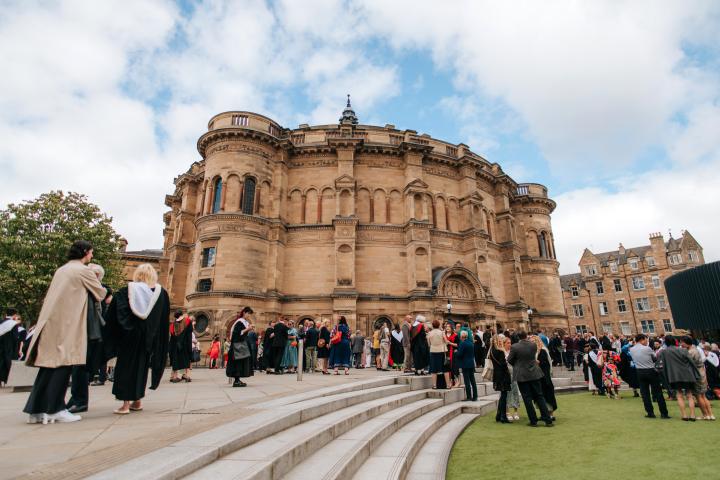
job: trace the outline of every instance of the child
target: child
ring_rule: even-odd
[[[208,355],[210,359],[210,369],[218,368],[217,361],[219,357],[220,349],[220,340],[218,334],[214,338],[208,351]]]
[[[614,355],[609,352],[605,352],[605,360],[602,373],[603,378],[603,382],[605,386],[606,392],[609,398],[620,399],[619,393],[620,381],[616,364],[619,359],[616,359],[617,355]]]

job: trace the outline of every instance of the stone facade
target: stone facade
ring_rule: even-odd
[[[168,289],[173,307],[184,307],[207,325],[207,333],[223,332],[238,309],[247,304],[254,309],[260,329],[275,317],[331,319],[335,313],[347,316],[351,328],[368,332],[378,320],[400,321],[406,313],[422,313],[432,319],[447,317],[446,305],[451,301],[453,319],[504,326],[526,326],[528,307],[532,308],[534,324],[567,328],[550,218],[555,205],[541,184],[517,184],[497,165],[474,153],[464,144],[454,145],[408,130],[359,124],[349,104],[338,124],[286,129],[267,117],[246,111],[226,112],[213,117],[197,145],[202,158],[176,179],[173,195],[167,195],[161,281]]]
[[[673,332],[675,328],[664,287],[664,280],[675,273],[704,263],[702,248],[689,232],[684,231],[680,239],[671,238],[666,242],[660,233],[650,234],[650,245],[626,249],[620,243],[619,250],[595,254],[586,248],[579,262],[580,273],[561,276],[565,309],[572,330],[602,332],[618,334],[655,333]]]

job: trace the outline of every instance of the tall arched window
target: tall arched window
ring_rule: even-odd
[[[242,213],[251,215],[254,213],[255,197],[256,183],[255,179],[251,177],[247,177],[244,183],[243,196],[242,209]]]
[[[541,233],[538,237],[540,256],[544,258],[548,258],[547,245],[546,240],[546,236],[545,232],[541,232]]]
[[[215,180],[214,184],[212,209],[212,213],[216,213],[221,210],[222,188],[222,181],[220,177]]]

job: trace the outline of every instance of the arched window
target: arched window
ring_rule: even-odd
[[[538,241],[539,247],[540,257],[544,258],[548,258],[548,256],[546,238],[545,232],[540,232],[542,233],[538,235]]]
[[[243,194],[242,213],[251,215],[254,213],[255,197],[255,192],[256,184],[255,179],[251,177],[246,177],[244,185]]]
[[[222,188],[222,181],[220,177],[215,180],[214,185],[212,209],[212,213],[216,213],[221,210]]]

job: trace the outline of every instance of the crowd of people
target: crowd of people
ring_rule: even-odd
[[[552,366],[563,365],[573,371],[576,364],[582,367],[590,392],[619,400],[622,380],[643,400],[648,418],[655,418],[653,402],[657,403],[662,418],[669,418],[663,390],[677,402],[683,421],[715,420],[709,398],[720,398],[720,353],[717,345],[684,336],[678,339],[670,335],[651,339],[642,334],[632,337],[605,335],[598,339],[591,331],[583,335],[546,337],[540,330],[534,336],[522,331],[496,332],[490,327],[472,329],[468,323],[429,321],[422,315],[408,315],[397,325],[382,321],[367,338],[359,330],[352,333],[345,317],[340,315],[333,322],[308,319],[297,322],[281,317],[262,330],[256,332],[253,309],[245,306],[230,325],[223,345],[219,335],[214,336],[207,352],[210,368],[219,368],[222,359],[233,387],[245,387],[245,380],[261,370],[268,374],[296,373],[300,365],[307,372],[348,376],[350,368],[375,368],[381,372],[393,369],[408,374],[432,376],[432,389],[465,388],[466,401],[477,401],[476,368],[482,368],[482,375],[500,395],[495,421],[507,424],[518,420],[521,397],[531,426],[553,425],[558,407],[552,377]],[[123,416],[143,409],[142,401],[149,380],[151,389],[158,388],[169,357],[172,383],[191,382],[192,364],[201,357],[192,317],[178,309],[168,328],[169,300],[167,292],[158,284],[156,271],[149,263],[136,267],[132,282],[114,292],[102,283],[104,272],[101,266],[92,263],[93,252],[91,243],[79,240],[69,248],[68,262],[55,272],[36,323],[26,331],[16,310],[8,309],[0,327],[0,382],[5,384],[13,360],[22,359],[39,370],[24,410],[30,423],[72,422],[82,419],[77,414],[88,410],[90,385],[102,385],[111,365],[114,397],[123,403],[113,413]],[[72,380],[70,400],[64,401]]]
[[[581,363],[589,390],[594,394],[603,395],[613,399],[620,399],[619,388],[623,380],[633,391],[634,396],[641,396],[647,418],[656,418],[653,403],[657,403],[661,418],[670,418],[663,392],[667,392],[667,399],[676,401],[683,421],[716,420],[709,399],[720,399],[720,350],[717,344],[698,340],[686,335],[678,338],[669,334],[650,339],[646,334],[639,334],[634,337],[603,335],[599,340],[592,331],[585,335]],[[696,406],[701,413],[696,415]]]

